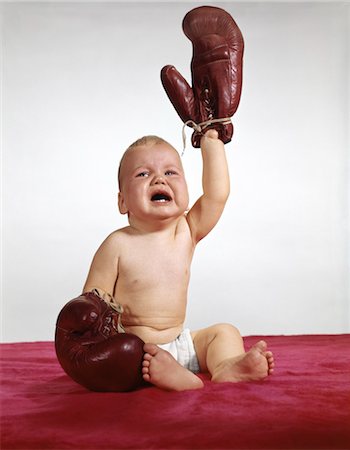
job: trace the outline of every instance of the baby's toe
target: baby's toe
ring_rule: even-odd
[[[263,353],[265,352],[267,347],[267,343],[265,341],[261,340],[262,341],[259,341],[252,347],[258,350],[259,352]]]
[[[150,375],[148,373],[144,373],[146,374],[143,374],[143,379],[147,382],[151,381],[150,380]]]
[[[152,358],[153,356],[151,354],[147,353],[145,353],[143,357],[143,361],[147,361],[149,362]]]
[[[149,354],[149,358],[147,359],[151,359],[151,357],[156,355],[159,350],[159,348],[157,345],[151,344],[145,344],[143,347],[143,349],[145,353],[145,355]]]

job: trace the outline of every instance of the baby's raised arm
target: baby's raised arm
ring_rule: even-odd
[[[214,130],[208,130],[201,140],[201,148],[203,163],[203,173],[202,178],[203,194],[196,202],[189,212],[187,218],[191,231],[194,242],[196,243],[206,236],[213,228],[218,221],[223,211],[230,192],[230,185],[228,169],[224,146],[223,142],[218,137],[218,133]]]

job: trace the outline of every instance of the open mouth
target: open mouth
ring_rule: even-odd
[[[160,193],[156,193],[151,197],[151,201],[153,202],[157,202],[162,203],[169,202],[173,199],[167,194],[162,192],[158,192]]]

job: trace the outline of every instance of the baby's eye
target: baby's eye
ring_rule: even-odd
[[[138,175],[137,173],[137,177],[147,177],[149,174],[150,173],[146,171],[142,171],[144,172],[140,172]]]
[[[169,170],[165,172],[166,177],[167,176],[172,175],[176,175],[176,172],[172,170]]]

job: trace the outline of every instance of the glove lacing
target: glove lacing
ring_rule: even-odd
[[[203,131],[209,126],[212,124],[217,123],[222,123],[223,125],[227,125],[233,122],[231,120],[230,116],[225,118],[213,119],[202,122],[197,124],[196,122],[190,119],[183,124],[182,130],[183,150],[181,156],[183,156],[186,148],[186,137],[185,130],[186,126],[188,126],[192,128],[198,133],[203,135]]]
[[[123,311],[123,306],[115,300],[113,296],[105,291],[99,288],[94,288],[90,291],[93,293],[103,300],[104,301],[114,310],[118,313],[117,328],[118,333],[125,333],[125,330],[122,324],[121,320],[121,316],[124,310]]]

